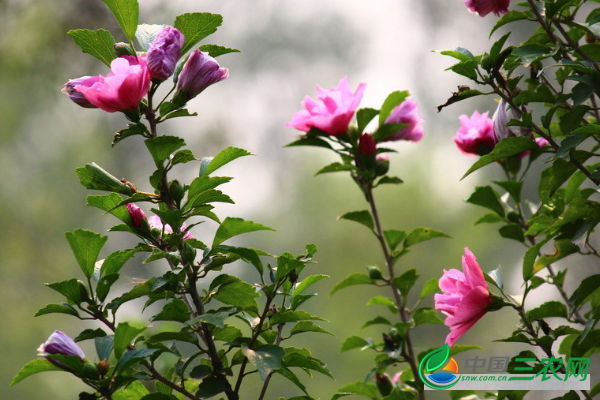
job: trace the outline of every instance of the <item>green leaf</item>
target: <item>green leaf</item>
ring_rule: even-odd
[[[107,335],[105,336],[98,336],[94,338],[95,347],[99,360],[108,360],[112,351],[114,347],[114,335]]]
[[[494,181],[494,183],[506,190],[516,203],[520,203],[521,199],[521,192],[523,184],[523,181]]]
[[[422,300],[428,296],[435,293],[439,291],[439,280],[436,278],[432,278],[425,283],[419,297],[419,300]]]
[[[364,339],[358,336],[349,336],[344,342],[341,347],[340,352],[343,352],[358,348],[362,348],[366,346],[370,345],[370,343]]]
[[[185,149],[186,150],[181,150],[176,152],[173,156],[171,163],[173,165],[182,164],[190,162],[196,160],[196,159],[193,153],[189,150]]]
[[[19,372],[13,379],[10,385],[11,387],[18,383],[24,379],[30,376],[41,372],[52,371],[64,371],[61,368],[53,364],[49,361],[45,359],[37,359],[27,363]]]
[[[88,189],[97,190],[109,191],[124,194],[128,196],[132,196],[132,191],[130,187],[126,185],[93,162],[75,170],[80,180],[81,185]]]
[[[551,56],[553,51],[551,47],[539,44],[526,44],[528,45],[523,45],[514,49],[512,54],[520,58],[521,58],[524,67],[528,67],[532,62],[540,60]]]
[[[231,53],[236,52],[240,52],[240,50],[236,49],[229,48],[212,44],[207,44],[199,47],[201,51],[206,52],[212,57],[214,58],[222,55]]]
[[[235,218],[227,217],[218,228],[214,238],[212,246],[216,246],[229,239],[235,236],[251,232],[263,230],[269,230],[274,231],[274,229],[265,226],[251,221],[247,221],[240,218]]]
[[[297,322],[290,331],[290,335],[293,335],[308,332],[312,332],[323,333],[335,336],[334,334],[317,325],[312,322],[307,320]]]
[[[396,107],[406,100],[406,98],[410,95],[408,91],[395,91],[390,93],[382,105],[381,110],[379,114],[379,125],[381,126],[385,124],[385,121]]]
[[[127,210],[125,206],[117,207],[123,200],[121,196],[116,193],[111,193],[107,195],[91,195],[87,196],[87,200],[86,205],[95,207],[112,214],[119,219],[127,224],[131,224],[131,219]]]
[[[181,51],[182,56],[186,53],[201,40],[215,32],[222,23],[223,19],[221,15],[206,13],[189,13],[177,16],[174,25],[185,37],[185,41]]]
[[[243,149],[234,147],[228,147],[220,152],[213,158],[209,160],[205,165],[201,166],[200,176],[207,176],[218,169],[230,162],[240,157],[251,155],[253,154]],[[203,161],[204,164],[204,158]]]
[[[373,218],[370,212],[366,210],[358,211],[349,212],[337,218],[340,219],[344,219],[354,221],[360,223],[368,228],[373,232],[375,227]]]
[[[102,0],[107,6],[115,17],[121,28],[129,40],[132,41],[135,36],[138,24],[139,8],[138,0]]]
[[[566,154],[571,150],[575,148],[580,144],[586,139],[591,136],[600,134],[600,125],[594,124],[589,124],[576,129],[571,132],[563,139],[557,152],[555,156],[556,158],[560,158]]]
[[[67,232],[65,235],[78,262],[83,273],[87,278],[91,278],[94,272],[95,264],[98,258],[99,253],[108,238],[97,233],[88,230],[78,229],[72,232]]]
[[[116,392],[112,395],[113,400],[128,400],[139,399],[145,395],[149,394],[148,389],[139,381],[134,381],[124,389]]]
[[[526,240],[525,239],[521,225],[516,223],[514,224],[510,224],[503,226],[499,229],[499,233],[502,237],[515,240],[522,243]]]
[[[367,305],[381,305],[391,307],[393,308],[397,306],[396,305],[392,300],[386,297],[382,296],[373,296],[367,303]]]
[[[438,315],[437,310],[433,309],[419,308],[413,313],[413,317],[416,326],[424,324],[444,324],[444,322]]]
[[[474,224],[475,226],[482,223],[490,223],[505,222],[505,219],[496,213],[494,212],[495,213],[490,213],[486,214],[483,216]]]
[[[324,363],[320,360],[314,357],[310,356],[310,352],[306,351],[304,352],[294,352],[286,355],[282,360],[282,364],[286,367],[297,367],[301,368],[305,370],[313,370],[321,373],[333,379],[330,371],[326,368]]]
[[[139,249],[130,249],[126,250],[122,250],[114,252],[108,255],[102,264],[100,272],[100,276],[110,275],[118,273],[125,263],[137,253]]]
[[[212,310],[207,313],[197,317],[194,321],[204,322],[221,328],[225,328],[224,322],[232,313],[228,311],[214,311]]]
[[[528,318],[535,319],[541,319],[551,317],[556,317],[567,318],[567,313],[566,306],[562,303],[558,301],[549,301],[544,303],[540,306],[534,309],[527,312]]]
[[[47,284],[45,284],[49,287],[65,296],[69,302],[78,305],[82,303],[88,296],[86,287],[82,282],[74,278],[69,280]]]
[[[395,277],[392,281],[392,283],[400,292],[405,299],[413,285],[415,284],[419,276],[416,272],[416,269],[409,269],[400,276]]]
[[[493,270],[488,273],[484,273],[486,280],[487,281],[493,284],[501,290],[505,289],[504,288],[503,281],[503,277],[502,273],[501,266],[499,266],[494,270]]]
[[[313,315],[303,310],[284,310],[278,312],[271,317],[270,321],[271,325],[276,325],[284,323],[301,321],[312,320],[318,320],[325,321],[323,318]]]
[[[297,140],[286,145],[285,147],[304,146],[321,147],[329,149],[332,149],[332,146],[325,140],[319,137],[315,136],[303,136]]]
[[[557,240],[554,244],[554,252],[551,254],[543,254],[535,261],[532,274],[534,274],[541,270],[545,268],[549,265],[572,254],[579,252],[579,247],[569,240]]]
[[[577,169],[575,165],[562,159],[556,159],[552,165],[544,170],[542,173],[538,188],[540,197],[543,202],[548,202],[549,198],[554,195],[559,188],[574,174]]]
[[[126,322],[122,322],[117,325],[114,336],[114,352],[117,359],[121,359],[122,356],[128,346],[132,344],[133,339],[146,329],[145,327],[139,328],[131,326]]]
[[[185,141],[179,137],[169,136],[160,136],[151,138],[145,140],[145,144],[153,158],[154,161],[157,168],[162,168],[164,162],[167,158],[181,147],[185,146]]]
[[[369,123],[379,114],[379,110],[371,108],[363,108],[358,110],[356,114],[358,129],[358,133],[361,134]]]
[[[94,31],[85,29],[69,30],[67,33],[81,49],[83,53],[90,54],[98,59],[109,67],[111,63],[117,56],[114,49],[115,40],[108,30],[101,29]]]
[[[161,312],[152,317],[152,321],[174,321],[183,323],[187,322],[190,318],[190,312],[185,302],[181,299],[176,298],[171,301],[164,306]]]
[[[388,246],[392,251],[396,249],[398,246],[407,236],[406,232],[398,230],[386,230],[383,232],[385,240]]]
[[[369,326],[379,324],[388,325],[392,325],[390,321],[384,317],[378,316],[373,319],[368,321],[360,327],[363,329]]]
[[[368,384],[361,381],[353,383],[338,389],[338,394],[334,395],[333,400],[337,400],[337,398],[342,397],[337,395],[355,394],[363,396],[375,400],[379,399],[379,392],[376,386],[372,384]]]
[[[79,313],[69,304],[64,303],[62,304],[48,304],[40,309],[35,313],[34,317],[37,317],[43,315],[54,313],[60,313],[72,315],[80,319]]]
[[[466,202],[481,206],[489,209],[493,211],[499,215],[499,216],[504,217],[505,213],[504,208],[498,199],[498,194],[489,186],[484,186],[480,187],[476,187],[475,191]]]
[[[227,275],[220,275],[211,285],[220,283],[219,278],[225,281],[225,283],[220,284],[216,294],[212,297],[215,299],[229,305],[240,307],[247,310],[256,312],[258,307],[255,298],[259,296],[254,287],[238,278]]]
[[[460,180],[463,179],[473,172],[485,166],[494,162],[499,161],[513,155],[519,154],[524,151],[538,149],[539,147],[537,143],[526,137],[509,137],[501,140],[489,154],[480,157],[478,161],[473,164]]]
[[[135,37],[137,41],[140,46],[140,50],[146,52],[149,50],[149,44],[153,43],[156,37],[166,25],[152,24],[139,24],[136,29]]]
[[[184,207],[186,211],[189,210],[195,210],[200,207],[203,213],[207,213],[205,212],[208,211],[203,208],[209,203],[218,202],[228,203],[233,204],[234,202],[229,196],[224,194],[219,190],[209,189],[188,200]],[[195,214],[198,215],[203,215],[201,214]]]
[[[569,300],[569,303],[572,309],[576,309],[587,301],[590,296],[600,288],[600,275],[596,274],[598,275],[593,275],[586,278],[579,284],[578,288],[574,291]]]
[[[297,284],[292,294],[292,299],[303,293],[306,289],[315,283],[330,276],[326,275],[318,274],[320,275],[311,275],[307,277]]]
[[[201,383],[199,384],[198,389],[195,395],[198,398],[202,398],[206,399],[211,398],[225,391],[227,387],[223,380],[213,375],[212,375],[203,379]]]
[[[117,298],[113,300],[107,305],[107,309],[112,310],[114,314],[118,308],[123,304],[129,301],[139,298],[143,296],[148,296],[152,291],[153,286],[156,281],[156,277],[152,277],[146,281],[135,286],[128,292]]]
[[[355,273],[350,275],[340,282],[333,288],[329,294],[329,296],[333,295],[337,291],[350,286],[366,284],[376,284],[368,275],[359,273]]]
[[[126,352],[120,360],[115,368],[115,372],[121,372],[152,355],[160,349],[142,349],[140,350],[131,350]]]
[[[450,238],[450,236],[443,232],[435,230],[428,228],[416,228],[408,235],[404,241],[404,249],[408,248],[416,244],[436,238],[441,237],[445,237]]]
[[[321,174],[334,172],[351,171],[356,171],[357,169],[354,165],[348,164],[343,164],[339,162],[335,162],[333,163],[328,165],[319,170],[315,175],[316,176]]]
[[[509,23],[521,20],[528,19],[531,12],[524,12],[512,10],[506,14],[499,18],[495,25],[491,30],[490,37],[500,27]]]
[[[277,370],[281,368],[281,359],[285,356],[285,352],[281,347],[274,345],[263,345],[253,350],[247,347],[244,343],[242,346],[242,351],[249,361],[256,367],[263,382],[265,381],[268,376],[273,370]]]
[[[232,180],[232,177],[216,177],[202,176],[194,179],[191,183],[189,187],[188,198],[192,199],[202,193],[211,189],[215,189],[215,188]]]
[[[550,237],[539,242],[533,246],[529,248],[526,252],[523,260],[522,271],[523,279],[526,281],[530,279],[534,275],[533,270],[535,261],[540,250],[542,246],[550,240]]]

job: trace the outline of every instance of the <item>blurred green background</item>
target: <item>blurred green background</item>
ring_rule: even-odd
[[[331,320],[323,325],[338,336],[306,335],[289,344],[308,347],[326,362],[337,380],[320,376],[303,378],[313,396],[328,399],[339,387],[364,378],[370,369],[374,353],[338,353],[343,339],[355,334],[380,338],[380,325],[360,331],[361,324],[383,311],[364,305],[371,296],[383,293],[363,287],[347,289],[330,298],[327,294],[344,276],[383,262],[376,241],[363,227],[335,217],[349,211],[364,209],[368,206],[350,178],[342,173],[312,178],[320,167],[335,160],[323,150],[312,148],[282,148],[299,134],[286,125],[306,94],[314,97],[315,84],[331,89],[347,74],[354,89],[360,82],[368,83],[362,106],[378,108],[391,90],[409,90],[420,106],[426,133],[422,143],[393,143],[399,153],[391,156],[391,171],[407,182],[399,187],[383,187],[376,192],[385,228],[408,230],[423,226],[446,231],[453,239],[438,239],[416,247],[400,264],[398,269],[417,268],[422,282],[441,275],[443,268],[459,268],[464,246],[473,250],[485,271],[503,265],[509,289],[518,292],[519,260],[525,250],[518,243],[499,238],[493,226],[472,226],[484,210],[465,203],[474,185],[500,176],[494,165],[460,182],[460,178],[473,160],[460,156],[452,141],[460,114],[496,109],[492,98],[472,100],[437,113],[436,106],[443,103],[462,81],[445,69],[453,61],[431,51],[465,46],[477,55],[485,50],[493,17],[484,18],[468,13],[461,1],[346,1],[342,0],[232,1],[141,1],[141,23],[171,24],[178,13],[204,11],[223,14],[224,26],[205,41],[243,50],[220,58],[221,65],[230,68],[230,77],[199,96],[190,106],[200,117],[176,120],[160,129],[184,138],[197,157],[210,156],[230,145],[243,147],[256,154],[229,165],[222,172],[236,178],[225,190],[238,204],[219,207],[216,214],[237,216],[273,227],[277,232],[261,232],[239,238],[239,243],[277,253],[288,251],[302,253],[305,243],[315,243],[320,250],[309,273],[323,273],[332,276],[315,286],[321,295],[308,303],[308,310]],[[139,138],[131,138],[111,149],[112,134],[126,124],[122,115],[78,108],[59,91],[67,79],[108,72],[102,64],[81,52],[66,34],[66,30],[107,28],[120,40],[117,24],[99,0],[0,0],[0,227],[0,399],[23,400],[48,399],[74,399],[85,388],[67,374],[50,373],[37,375],[9,389],[7,384],[25,363],[36,357],[36,349],[56,328],[74,336],[87,325],[66,316],[54,315],[33,318],[33,313],[46,304],[61,299],[43,283],[69,279],[79,272],[63,233],[80,227],[104,233],[115,221],[85,204],[86,190],[80,187],[73,169],[93,161],[145,189],[152,162]],[[502,311],[488,315],[459,342],[484,346],[486,356],[517,353],[511,347],[492,343],[488,331],[496,338],[509,336],[518,320],[513,313]],[[415,333],[417,351],[442,345],[448,329],[442,325],[420,327]],[[297,395],[299,391],[281,379],[275,379],[267,398]],[[130,286],[153,271],[134,263],[124,271]],[[123,233],[113,233],[104,253],[136,243]],[[211,237],[215,224],[206,223],[194,229],[197,238]],[[196,172],[188,165],[174,172],[181,181],[190,181]],[[253,398],[260,382],[248,379],[245,398]],[[149,316],[131,308],[121,318],[140,320]],[[255,278],[241,266],[231,268],[251,280]],[[84,343],[86,354],[95,354],[92,345]],[[528,192],[535,193],[534,182]]]

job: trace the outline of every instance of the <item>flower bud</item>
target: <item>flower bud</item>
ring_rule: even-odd
[[[118,42],[120,43],[115,43],[113,46],[116,53],[118,57],[127,56],[135,56],[136,54],[130,44],[122,42]]]
[[[371,157],[375,156],[377,150],[376,143],[371,134],[365,133],[360,136],[358,149],[360,154],[366,156]]]
[[[146,218],[146,216],[142,209],[135,204],[133,203],[132,203],[125,204],[132,222],[132,226],[137,229],[141,228],[143,222]]]
[[[228,77],[229,73],[228,69],[220,67],[215,59],[202,51],[197,50],[192,52],[182,69],[178,78],[177,89],[173,100],[175,104],[182,105],[199,94],[209,86]]]
[[[37,350],[39,356],[45,357],[54,364],[60,366],[64,366],[63,364],[46,356],[54,354],[57,354],[69,356],[78,356],[83,363],[85,355],[81,348],[76,344],[74,340],[64,333],[60,331],[56,330],[51,335],[45,343],[41,344]]]
[[[106,360],[108,359],[104,359],[97,364],[97,368],[101,376],[105,376],[108,372],[110,368],[110,363]]]
[[[376,385],[379,391],[382,396],[386,396],[389,395],[393,388],[393,385],[389,376],[385,373],[381,374],[378,371],[375,376]]]
[[[176,203],[179,207],[183,198],[185,194],[185,192],[182,187],[178,180],[174,180],[169,183],[169,190],[171,197]]]
[[[175,70],[177,62],[181,55],[181,49],[184,43],[184,36],[178,29],[168,26],[162,29],[155,38],[153,43],[149,44],[149,49],[147,53],[147,64],[151,78],[161,81],[165,80],[173,74]]]
[[[83,376],[88,379],[97,380],[100,378],[99,370],[98,369],[96,365],[88,362],[84,364],[83,372]]]
[[[387,137],[384,141],[390,141],[405,140],[414,142],[418,142],[422,139],[424,132],[423,127],[420,125],[424,118],[420,118],[418,114],[419,110],[418,106],[414,99],[413,100],[410,96],[394,109],[384,122],[387,124],[407,124],[407,126]]]
[[[530,136],[532,131],[527,128],[518,126],[506,126],[512,119],[519,120],[521,117],[521,112],[518,110],[512,107],[505,101],[501,100],[492,118],[494,133],[497,143],[505,137],[524,136]]]
[[[85,76],[83,77],[71,80],[64,84],[62,91],[63,93],[68,95],[71,101],[82,107],[87,108],[99,108],[93,104],[81,93],[75,90],[75,86],[80,85],[84,81],[93,78],[89,76]]]

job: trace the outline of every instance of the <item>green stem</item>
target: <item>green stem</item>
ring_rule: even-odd
[[[362,181],[365,194],[370,205],[375,224],[376,232],[375,232],[381,247],[385,260],[388,271],[390,287],[396,304],[398,309],[399,315],[403,323],[410,322],[406,313],[405,306],[402,299],[400,291],[391,283],[395,277],[395,272],[393,266],[393,258],[388,250],[383,233],[380,220],[379,215],[373,194],[371,183]],[[410,331],[406,330],[405,345],[404,357],[410,366],[414,376],[415,381],[422,384],[418,371],[418,367],[411,340]],[[424,400],[425,396],[423,390],[418,390],[419,400]]]

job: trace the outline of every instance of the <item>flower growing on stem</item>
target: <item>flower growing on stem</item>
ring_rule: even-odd
[[[146,216],[142,209],[135,204],[133,203],[132,203],[125,204],[132,222],[133,227],[138,229],[141,228],[143,221],[146,220]]]
[[[163,225],[163,224],[159,216],[155,215],[148,218],[149,227],[157,229],[160,231],[164,231],[166,233],[173,233],[173,229],[169,224]],[[195,237],[189,232],[186,232],[183,237],[183,240],[191,239]],[[184,222],[180,228],[180,232],[184,232],[187,226]]]
[[[447,315],[445,322],[451,331],[446,338],[446,342],[450,347],[479,320],[487,312],[487,308],[492,302],[489,290],[482,271],[471,251],[465,247],[465,254],[462,258],[463,271],[453,269],[445,270],[439,281],[439,286],[443,293],[434,295],[435,308]]]
[[[195,97],[211,85],[227,78],[229,74],[229,70],[220,66],[214,58],[198,49],[191,54],[184,65],[178,78],[177,90],[174,96],[174,102],[179,105],[183,105],[189,100]]]
[[[459,118],[461,125],[453,139],[459,150],[464,155],[470,157],[477,155],[481,156],[489,153],[496,146],[496,140],[494,135],[493,122],[488,116],[489,112],[481,114],[475,110],[471,117],[462,114]]]
[[[46,342],[40,345],[38,349],[38,355],[46,357],[51,362],[56,364],[58,363],[47,355],[57,354],[71,356],[78,356],[83,362],[85,358],[85,355],[81,348],[76,343],[76,342],[63,332],[56,330],[50,336]]]
[[[95,77],[93,78],[89,76],[85,76],[80,78],[70,80],[64,84],[62,91],[63,93],[68,95],[71,101],[84,108],[99,108],[93,104],[81,93],[76,90],[74,86],[80,85],[83,81],[96,78],[96,81],[100,77]]]
[[[508,6],[511,0],[464,0],[465,5],[467,6],[470,12],[477,13],[479,16],[484,17],[491,12],[497,16],[508,13]]]
[[[114,59],[111,63],[111,72],[105,77],[101,75],[82,80],[79,84],[74,86],[74,90],[82,94],[91,104],[108,112],[113,112],[137,109],[140,101],[148,92],[150,81],[150,76],[146,64],[145,58],[141,56],[124,56]]]
[[[329,135],[345,134],[364,93],[366,85],[362,82],[354,93],[351,91],[347,76],[340,80],[336,88],[325,90],[317,85],[317,96],[318,100],[315,101],[308,96],[302,101],[302,105],[305,109],[295,113],[291,121],[285,124],[301,131],[307,132],[312,128],[320,129]]]
[[[492,118],[493,124],[494,134],[497,142],[507,137],[522,136],[531,136],[531,130],[525,127],[515,126],[506,126],[513,119],[518,120],[522,117],[520,111],[512,107],[505,101],[501,100],[498,105],[496,110]]]
[[[149,49],[146,55],[147,65],[152,79],[156,79],[160,81],[164,81],[174,73],[177,62],[181,55],[181,49],[184,43],[184,35],[177,29],[170,26],[165,26],[154,39],[153,43],[149,44]]]
[[[360,136],[359,141],[359,147],[358,145],[359,154],[370,157],[374,157],[376,153],[377,149],[376,147],[376,143],[371,134],[365,133]]]
[[[387,118],[385,121],[386,124],[407,124],[407,126],[387,137],[384,141],[390,141],[405,140],[414,142],[418,142],[422,139],[424,132],[423,128],[420,123],[424,120],[418,115],[419,109],[415,100],[409,97],[395,108]]]

